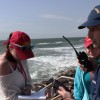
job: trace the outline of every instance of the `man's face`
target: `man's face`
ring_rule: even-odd
[[[88,27],[89,31],[88,30],[88,35],[91,39],[93,41],[94,47],[99,48],[100,48],[100,25],[96,25],[98,26],[94,26]]]

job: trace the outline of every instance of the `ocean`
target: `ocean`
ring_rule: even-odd
[[[39,82],[43,80],[46,80],[52,77],[53,77],[54,74],[60,71],[62,71],[66,70],[70,67],[76,67],[78,65],[77,62],[77,58],[75,52],[69,43],[63,38],[51,38],[47,39],[33,39],[31,40],[33,45],[35,45],[33,49],[33,52],[35,56],[34,58],[28,59],[28,62],[30,74],[32,78],[34,84],[34,82]],[[67,39],[71,42],[78,52],[80,51],[84,51],[84,44],[83,46],[84,38],[82,37],[75,37],[73,38],[69,38]],[[2,41],[0,41],[0,55],[1,54],[5,51],[5,47],[2,47],[1,44],[2,46]]]

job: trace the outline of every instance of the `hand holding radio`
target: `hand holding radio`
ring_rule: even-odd
[[[69,87],[67,87],[62,83],[58,80],[54,80],[53,83],[53,88],[55,91],[59,89],[59,86],[62,86],[66,91],[71,92],[68,88]]]
[[[91,61],[88,60],[88,58],[87,54],[83,51],[81,52],[79,52],[77,56],[78,59],[80,64],[84,65],[84,68],[87,68],[87,71],[92,71],[93,70],[93,66],[91,62]]]

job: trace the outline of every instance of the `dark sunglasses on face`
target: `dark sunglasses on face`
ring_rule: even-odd
[[[29,46],[25,46],[21,45],[23,46],[16,44],[13,43],[14,46],[18,47],[22,50],[26,50],[30,49],[30,50],[34,48],[34,45]]]

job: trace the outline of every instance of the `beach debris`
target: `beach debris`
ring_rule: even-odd
[[[66,71],[61,71],[58,73],[54,75],[55,76],[45,81],[40,82],[42,83],[37,83],[33,84],[33,91],[39,91],[43,89],[46,89],[45,93],[47,97],[47,99],[45,100],[63,100],[61,96],[59,94],[58,96],[57,89],[57,82],[59,86],[60,85],[65,87],[63,88],[66,88],[69,92],[70,90],[70,92],[73,98],[73,93],[74,83],[75,69],[76,68],[70,68]]]

